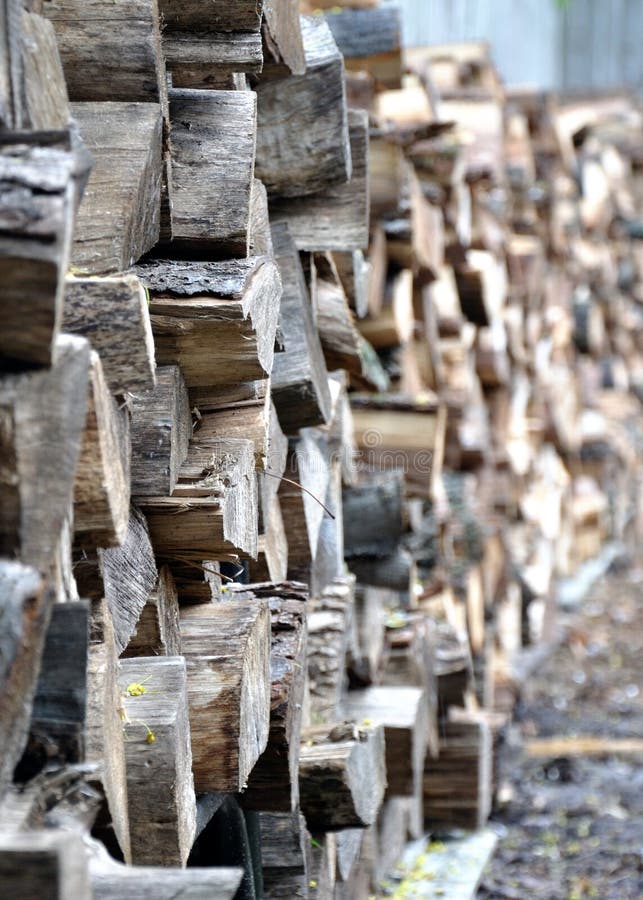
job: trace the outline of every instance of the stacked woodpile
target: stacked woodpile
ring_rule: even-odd
[[[408,838],[457,826],[475,829],[489,814],[494,788],[493,748],[519,687],[511,664],[517,651],[554,633],[556,580],[596,555],[605,541],[638,534],[643,385],[642,119],[628,96],[569,100],[504,90],[484,44],[401,50],[399,10],[369,1],[253,0],[208,4],[180,0],[2,0],[0,59],[0,894],[38,898],[55,881],[59,898],[205,897],[367,898],[393,868]]]

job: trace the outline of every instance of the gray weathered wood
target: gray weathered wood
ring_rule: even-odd
[[[345,722],[339,724],[308,727],[303,730],[299,773],[301,805],[309,830],[323,832],[356,827],[366,827],[374,823],[384,796],[386,778],[384,728],[380,725],[362,726]]]
[[[44,830],[28,833],[0,834],[0,887],[4,896],[22,900],[50,897],[60,900],[89,900],[94,896],[91,889],[86,856],[81,836],[61,830]]]
[[[136,497],[170,495],[176,484],[179,468],[187,456],[189,441],[192,434],[192,424],[188,394],[180,368],[176,366],[163,366],[156,369],[156,386],[151,390],[130,396],[132,457],[131,462],[132,495]]]
[[[261,851],[264,888],[264,897],[268,900],[272,898],[288,898],[294,900],[306,900],[309,896],[309,882],[310,836],[307,830],[303,816],[299,812],[287,813],[273,813],[261,812],[260,817]]]
[[[264,256],[273,257],[274,253],[270,225],[267,192],[265,186],[259,179],[255,178],[252,183],[250,205],[249,238],[249,256]]]
[[[160,104],[151,103],[110,102],[76,102],[72,104],[72,113],[79,126],[81,135],[95,162],[77,217],[72,261],[78,273],[110,274],[127,268],[155,245],[159,238],[162,170],[162,121]]]
[[[273,365],[275,335],[278,321],[281,280],[275,263],[262,256],[250,259],[199,263],[162,261],[140,264],[134,270],[151,294],[150,310],[156,343],[156,358],[160,365],[179,364],[188,387],[207,387],[259,379],[270,373]]]
[[[308,678],[312,721],[336,721],[339,714],[339,703],[344,690],[346,656],[349,644],[354,638],[354,616],[355,578],[349,574],[337,579],[323,591],[308,616]]]
[[[105,379],[113,395],[133,391],[147,391],[155,386],[154,346],[146,292],[138,279],[130,275],[116,277],[86,278],[66,277],[62,327],[64,331],[86,337],[100,356]]]
[[[355,314],[359,318],[363,318],[368,310],[368,282],[370,274],[370,261],[365,260],[364,253],[360,250],[353,251],[337,251],[331,254],[332,258],[348,301]]]
[[[45,588],[40,575],[35,569],[15,561],[1,560],[0,568],[0,794],[4,794],[12,779],[14,769],[21,756],[27,740],[32,703],[36,687],[41,657],[52,598]]]
[[[18,557],[44,571],[52,564],[60,539],[61,529],[70,509],[75,473],[81,447],[86,408],[90,349],[83,338],[63,335],[56,341],[54,366],[50,369],[0,379],[0,456],[3,462],[0,483],[0,554]]]
[[[192,762],[187,710],[187,677],[185,660],[181,657],[148,658],[123,659],[119,665],[119,687],[123,698],[127,784],[132,860],[135,865],[185,866],[195,836],[196,820],[196,802],[191,766]]]
[[[288,545],[280,502],[277,496],[271,496],[266,502],[265,495],[261,491],[260,485],[259,496],[260,528],[258,540],[257,560],[250,563],[250,577],[252,581],[266,580],[275,581],[282,581],[287,578],[288,566]]]
[[[129,414],[126,409],[121,409],[109,391],[98,354],[92,350],[90,365],[90,379],[87,404],[87,414],[74,485],[74,528],[77,539],[85,547],[104,547],[118,545],[124,540],[129,516],[130,492],[130,455]]]
[[[162,656],[180,656],[179,610],[177,589],[171,572],[168,566],[161,566],[156,585],[150,594],[136,623],[135,630],[120,658]]]
[[[275,60],[282,60],[288,67],[293,75],[302,75],[306,70],[306,58],[303,43],[298,0],[264,0],[264,17],[267,28],[266,42]]]
[[[223,86],[224,80],[236,73],[248,73],[259,74],[263,65],[263,56],[260,32],[194,32],[169,28],[163,32],[163,50],[174,88],[190,88],[215,89]]]
[[[343,60],[323,17],[303,17],[301,21],[306,70],[304,74],[261,80],[257,87],[258,118],[257,141],[257,174],[265,184],[270,196],[297,197],[323,190],[333,185],[346,182],[351,176],[351,148],[349,143]]]
[[[348,565],[360,583],[377,587],[388,588],[408,594],[417,580],[417,569],[412,555],[402,548],[398,548],[392,554],[383,556],[351,556]]]
[[[0,280],[3,286],[3,301],[0,307],[0,353],[5,359],[3,368],[21,363],[43,365],[51,365],[54,342],[59,329],[62,309],[64,277],[69,261],[74,196],[73,179],[74,159],[71,153],[55,147],[28,146],[26,140],[17,145],[0,146]]]
[[[359,556],[385,556],[394,552],[406,526],[405,495],[404,475],[401,471],[379,472],[367,472],[363,473],[357,484],[343,489],[344,546],[347,558]]]
[[[279,267],[283,289],[281,301],[280,328],[285,340],[285,351],[275,356],[272,379],[272,392],[281,427],[286,434],[295,434],[299,428],[320,424],[328,419],[330,412],[330,398],[327,375],[320,341],[312,320],[307,290],[298,254],[287,226],[283,224],[272,228],[272,235],[276,261]]]
[[[272,639],[270,658],[271,693],[270,700],[270,727],[267,746],[252,770],[242,801],[244,808],[288,813],[296,808],[299,800],[298,782],[300,733],[306,669],[306,608],[308,593],[304,585],[294,583],[268,584],[230,586],[224,595],[248,602],[258,599],[266,599],[270,607]]]
[[[393,4],[383,4],[363,9],[353,9],[347,8],[326,13],[326,19],[340,50],[346,58],[347,67],[356,71],[368,71],[382,87],[399,87],[402,73],[401,52],[401,13],[399,7]]]
[[[330,250],[350,251],[364,249],[368,246],[369,230],[368,165],[368,119],[366,111],[349,109],[348,119],[352,164],[351,180],[346,183],[336,185],[306,197],[296,197],[276,200],[270,204],[271,220],[275,223],[284,221],[288,223],[294,240],[299,250],[319,251]]]
[[[194,442],[201,442],[213,439],[244,439],[252,441],[254,445],[255,463],[257,471],[263,471],[266,466],[269,449],[270,427],[270,395],[266,391],[266,396],[257,404],[246,403],[236,406],[224,406],[217,409],[208,409],[199,403],[200,417],[197,421],[194,430]]]
[[[341,474],[341,461],[331,454],[328,485],[323,503],[331,515],[326,514],[321,521],[314,558],[310,573],[311,591],[318,596],[325,587],[344,572],[344,551]]]
[[[22,57],[24,69],[24,98],[26,123],[31,130],[46,130],[66,128],[70,121],[70,111],[68,94],[53,26],[41,16],[24,11],[22,17],[21,29]]]
[[[248,252],[249,209],[255,157],[256,109],[256,95],[249,91],[200,91],[176,88],[170,92],[170,145],[172,180],[171,205],[172,238],[178,249],[196,250],[200,255],[213,253],[215,257],[246,256]]]
[[[166,108],[165,70],[160,43],[160,23],[157,0],[58,0],[44,4],[44,12],[54,26],[70,97],[75,101],[121,101],[159,103]]]
[[[269,732],[270,704],[270,616],[268,602],[261,600],[246,602],[232,600],[224,603],[186,607],[181,610],[181,645],[187,663],[189,714],[195,787],[198,792],[206,791],[235,793],[243,790],[254,765],[266,746]]]
[[[199,0],[159,0],[159,7],[164,20],[169,27],[185,30],[201,30],[243,32],[258,32],[260,28],[263,0],[229,0],[225,3],[217,2],[206,6]]]
[[[4,0],[0,5],[0,32],[3,38],[0,44],[0,123],[9,130],[23,127],[22,66],[22,56],[20,44],[20,34],[22,7],[20,0]]]

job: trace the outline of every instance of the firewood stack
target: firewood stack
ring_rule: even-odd
[[[216,4],[151,0],[3,0],[0,60],[0,449],[0,894],[35,897],[54,878],[61,898],[209,897],[367,898],[391,870],[410,836],[485,823],[494,790],[493,748],[519,689],[513,662],[520,649],[554,634],[556,581],[598,553],[606,540],[635,540],[641,525],[643,246],[643,120],[627,95],[571,100],[505,90],[483,44],[401,50],[399,11],[389,3],[253,0]]]

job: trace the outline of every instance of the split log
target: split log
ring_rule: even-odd
[[[240,32],[258,32],[260,28],[263,0],[237,0],[224,4],[218,4],[212,7],[205,6],[198,0],[182,0],[178,3],[174,0],[159,0],[159,8],[162,16],[168,27],[189,31]]]
[[[46,591],[40,575],[35,569],[15,561],[1,560],[0,565],[0,618],[2,625],[0,642],[0,794],[4,794],[12,780],[14,769],[20,758],[28,738],[32,702],[36,689],[41,657],[52,600],[50,593]]]
[[[57,339],[54,365],[51,369],[1,378],[0,383],[0,456],[4,462],[0,483],[0,554],[18,557],[44,571],[51,565],[60,540],[61,530],[71,505],[75,472],[80,452],[86,409],[90,350],[88,343],[80,338],[62,335]]]
[[[68,127],[71,119],[67,85],[63,72],[56,35],[52,24],[41,16],[24,10],[22,14],[21,30],[22,60],[24,71],[24,106],[25,124],[29,129],[47,131]]]
[[[256,556],[257,534],[257,489],[254,474],[254,455],[252,442],[242,440],[229,440],[201,439],[192,442],[186,460],[180,469],[177,484],[171,497],[146,497],[141,500],[141,506],[146,515],[155,552],[165,560],[184,560],[198,562],[204,559],[219,559],[239,554],[252,557]]]
[[[259,74],[263,66],[263,57],[261,36],[259,32],[197,32],[166,28],[163,32],[163,51],[174,88],[189,88],[208,89],[225,87],[227,79],[238,73]]]
[[[191,766],[190,736],[187,711],[187,678],[185,661],[182,657],[146,658],[122,660],[119,665],[119,685],[123,702],[123,714],[126,737],[125,750],[132,861],[135,865],[185,866],[194,840],[196,823],[196,802]]]
[[[359,556],[351,557],[347,563],[349,568],[355,575],[358,581],[363,584],[398,591],[409,596],[417,579],[417,567],[410,553],[399,547],[393,554],[386,556]]]
[[[438,759],[427,760],[423,780],[424,814],[426,827],[433,829],[440,828],[454,828],[477,829],[484,825],[490,813],[491,805],[492,750],[490,728],[485,721],[449,721],[442,724],[440,730],[440,747]]]
[[[364,829],[358,828],[353,829],[344,829],[335,835],[336,840],[337,858],[337,879],[345,884],[350,878],[359,862],[360,857],[362,853],[364,842]]]
[[[164,366],[156,369],[156,386],[152,390],[130,396],[132,457],[131,462],[131,488],[133,496],[138,497],[171,494],[176,484],[180,467],[187,456],[189,441],[192,434],[192,424],[188,394],[180,368],[176,366]]]
[[[271,220],[275,223],[287,221],[298,250],[320,251],[331,250],[350,251],[364,249],[368,246],[369,234],[368,167],[368,118],[366,112],[350,109],[348,113],[349,136],[352,165],[351,180],[344,184],[338,184],[310,196],[276,200],[270,204]]]
[[[459,633],[451,626],[445,623],[438,626],[436,638],[435,661],[435,672],[437,677],[438,693],[438,706],[440,715],[444,716],[450,706],[465,706],[467,690],[470,686],[472,674],[472,666],[470,650],[466,636]]]
[[[305,70],[303,74],[261,80],[257,87],[258,118],[257,123],[257,175],[262,179],[271,197],[298,197],[320,191],[349,180],[351,176],[351,149],[349,142],[346,102],[343,77],[344,69],[342,56],[323,17],[302,17],[301,28],[305,57]],[[306,146],[307,153],[302,154],[301,147]]]
[[[310,840],[303,816],[299,812],[289,813],[271,813],[261,812],[260,817],[261,849],[265,900],[276,900],[280,898],[291,900],[306,900],[309,896],[309,860],[310,854],[307,846]]]
[[[137,657],[180,656],[179,610],[177,589],[169,567],[164,565],[159,571],[157,583],[151,592],[141,612],[132,635],[126,647],[121,654],[121,658]]]
[[[87,405],[87,415],[74,486],[74,527],[76,536],[83,547],[114,546],[123,543],[128,523],[130,496],[130,460],[129,411],[120,409],[110,393],[104,377],[100,357],[92,350],[90,362],[90,381]]]
[[[306,605],[309,592],[301,585],[288,583],[230,586],[224,596],[249,602],[258,598],[267,600],[270,609],[272,636],[270,659],[271,678],[270,725],[267,747],[254,766],[242,798],[243,808],[279,812],[290,812],[297,808],[299,797],[298,782],[300,733],[306,674]]]
[[[405,509],[405,485],[403,472],[394,470],[389,472],[365,472],[355,485],[343,489],[344,546],[346,558],[350,559],[361,556],[385,556],[393,554],[407,524],[407,515]]]
[[[263,12],[267,30],[265,34],[267,46],[275,59],[282,60],[288,67],[293,75],[303,75],[306,70],[306,59],[303,42],[298,0],[264,0]]]
[[[311,714],[313,721],[334,721],[338,719],[340,702],[344,687],[346,655],[354,632],[354,605],[355,583],[354,576],[348,575],[337,579],[322,592],[308,618],[308,681],[310,696]]]
[[[219,561],[203,560],[201,561],[191,561],[173,562],[171,568],[172,573],[176,587],[179,605],[206,604],[220,601],[223,583]]]
[[[246,403],[238,405],[215,407],[206,400],[198,402],[199,416],[195,424],[193,439],[195,444],[220,439],[248,439],[254,444],[254,455],[256,470],[261,473],[266,467],[269,450],[270,428],[270,394],[267,390],[264,397],[256,404]]]
[[[342,369],[357,375],[363,375],[363,368],[360,335],[356,328],[348,302],[334,265],[325,256],[319,256],[316,260],[317,273],[316,288],[317,314],[317,325],[328,370]]]
[[[461,306],[466,317],[476,325],[487,326],[500,314],[505,302],[507,290],[507,275],[504,263],[499,262],[490,252],[479,250],[469,250],[466,257],[466,264],[455,269],[455,275]]]
[[[188,388],[201,388],[261,379],[272,370],[281,288],[279,273],[274,263],[263,256],[245,260],[203,263],[155,261],[137,266],[134,270],[151,294],[150,311],[155,338],[157,360],[160,365],[179,364]]]
[[[386,780],[384,733],[382,726],[361,726],[351,722],[334,725],[315,726],[303,729],[299,775],[301,805],[309,830],[324,832],[356,827],[366,827],[374,823],[385,792]]]
[[[260,491],[260,512],[261,524],[258,538],[257,561],[250,564],[250,577],[252,581],[266,580],[278,582],[286,580],[288,569],[288,543],[279,499],[275,496],[269,498],[267,511],[265,507],[266,502]]]
[[[20,43],[20,35],[22,4],[17,0],[6,0],[0,9],[0,22],[5,39],[0,54],[0,122],[4,128],[11,130],[22,128],[24,124],[23,119],[24,115],[22,90],[23,76],[22,54]]]
[[[89,607],[85,600],[67,603],[54,603],[44,643],[37,686],[33,703],[29,739],[15,776],[22,781],[30,780],[45,767],[82,762],[85,754],[85,731],[87,680],[87,663],[89,628]]]
[[[251,191],[249,221],[249,256],[261,256],[274,257],[269,218],[268,198],[265,186],[259,179],[254,178],[252,184]]]
[[[127,268],[158,242],[160,230],[160,208],[162,169],[162,123],[160,106],[153,103],[80,102],[72,104],[72,114],[78,123],[82,137],[95,162],[77,217],[72,262],[81,273],[98,274],[117,272]]]
[[[408,839],[409,810],[408,799],[403,797],[389,797],[383,802],[378,819],[376,837],[376,851],[374,855],[374,873],[379,883],[391,876],[399,862],[406,848]]]
[[[63,300],[63,278],[69,263],[74,197],[73,173],[75,157],[65,149],[29,146],[29,138],[25,137],[23,142],[15,146],[0,141],[0,229],[0,277],[3,287],[3,302],[0,308],[0,354],[4,357],[3,368],[20,364],[35,365],[52,365],[56,337],[60,326]]]
[[[329,513],[322,518],[309,579],[312,592],[317,596],[336,578],[344,573],[344,548],[342,502],[341,465],[339,460],[332,458],[330,462],[328,486],[324,500],[324,505]]]
[[[89,900],[97,895],[92,893],[82,836],[61,830],[44,830],[33,832],[0,834],[0,884],[5,895],[20,900],[29,900],[36,897],[74,898],[78,900]]]
[[[308,865],[309,881],[309,898],[335,898],[336,872],[336,833],[319,833],[315,836],[311,836]]]
[[[42,10],[53,24],[61,57],[70,98],[75,101],[110,101],[158,103],[166,107],[165,69],[160,44],[160,22],[156,0],[117,0],[107,5],[102,0],[58,0],[54,3],[46,2]]]
[[[320,424],[329,418],[330,406],[327,374],[320,341],[312,319],[307,289],[298,253],[287,226],[283,224],[272,227],[272,237],[276,261],[279,267],[283,289],[281,301],[280,328],[285,344],[285,351],[275,356],[272,379],[272,393],[281,427],[286,434],[295,434],[300,428]]]
[[[428,718],[426,712],[426,702],[422,688],[412,687],[371,687],[361,691],[349,691],[341,704],[345,716],[360,723],[365,719],[384,726],[386,747],[387,796],[414,796],[421,778],[427,748],[428,730]]]
[[[256,112],[256,95],[249,91],[200,91],[185,89],[170,91],[170,143],[172,188],[171,199],[171,226],[174,249],[205,255],[246,257],[249,249],[249,213],[255,154]]]
[[[235,793],[244,789],[251,771],[266,747],[269,729],[270,697],[270,617],[268,603],[262,600],[249,602],[231,601],[224,603],[186,607],[181,610],[181,647],[187,663],[189,713],[195,788],[198,792],[209,791]]]
[[[358,323],[360,332],[377,350],[395,347],[408,342],[412,339],[415,326],[413,304],[413,273],[408,269],[404,269],[398,273],[386,284],[382,306],[376,317],[366,317]]]
[[[335,251],[331,255],[344,291],[350,306],[358,318],[362,318],[366,315],[368,308],[368,284],[371,267],[370,260],[365,259],[364,254],[360,249],[353,251]]]
[[[154,346],[146,293],[138,279],[131,276],[86,279],[70,277],[66,279],[62,327],[64,331],[86,337],[100,357],[106,381],[112,394],[151,390],[155,384]]]
[[[400,87],[402,70],[401,53],[401,13],[399,7],[383,5],[377,7],[358,9],[345,8],[337,12],[333,11],[326,13],[326,18],[340,50],[344,56],[347,68],[353,71],[368,71],[381,87]]]
[[[377,679],[383,656],[385,644],[385,623],[388,615],[387,610],[390,605],[397,605],[399,598],[389,590],[358,584],[355,594],[354,610],[355,622],[355,644],[350,648],[347,663],[348,680],[351,687],[362,687],[373,684]]]

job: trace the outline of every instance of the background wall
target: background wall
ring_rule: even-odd
[[[532,83],[544,88],[586,87],[599,88],[627,86],[643,90],[643,2],[639,0],[571,0],[567,10],[562,11],[553,0],[398,0],[404,15],[404,40],[407,45],[485,38],[491,43],[495,60],[507,84]]]

